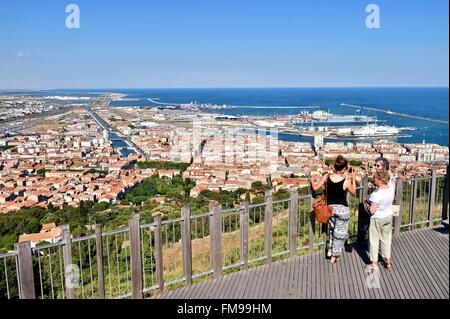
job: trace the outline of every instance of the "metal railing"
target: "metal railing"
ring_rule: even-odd
[[[238,207],[223,210],[216,202],[211,202],[208,214],[192,215],[189,207],[182,207],[181,218],[162,220],[161,215],[156,215],[153,223],[140,226],[139,215],[134,215],[127,227],[104,233],[98,225],[93,235],[72,239],[69,227],[63,226],[63,241],[32,247],[30,242],[16,244],[14,251],[0,255],[1,272],[0,277],[0,298],[14,298],[67,299],[142,298],[161,293],[168,287],[172,289],[213,277],[218,278],[223,274],[258,265],[301,253],[310,252],[323,246],[326,241],[327,226],[316,223],[312,211],[312,195],[300,195],[296,190],[292,190],[288,199],[273,200],[271,193],[265,193],[265,202],[256,204],[243,203]],[[396,181],[396,203],[400,205],[400,215],[394,218],[394,234],[423,227],[432,227],[448,217],[448,174],[443,177],[434,173],[431,177]],[[351,216],[349,228],[349,240],[364,238],[361,216],[361,205],[370,192],[366,178],[358,188],[356,196],[348,198]]]

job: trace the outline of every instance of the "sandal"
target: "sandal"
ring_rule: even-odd
[[[341,259],[341,257],[340,256],[336,257],[332,256],[330,260],[330,264],[333,264],[331,265],[338,263]],[[333,259],[334,257],[334,261]]]
[[[383,258],[384,262],[384,264],[383,262],[384,266],[389,272],[392,271],[392,266],[390,260],[386,258]]]
[[[378,270],[378,266],[377,265],[369,264],[368,266],[367,264],[366,270],[369,272],[376,272],[374,271]]]

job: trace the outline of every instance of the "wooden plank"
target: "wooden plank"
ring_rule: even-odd
[[[401,233],[396,239],[393,243],[392,257],[394,270],[398,276],[398,280],[397,282],[402,289],[405,298],[414,298],[413,292],[409,286],[409,282],[405,282],[405,280],[409,280],[405,274],[405,270],[403,268],[401,260],[406,257],[402,256],[402,249],[400,243],[403,239],[405,233]]]
[[[222,226],[222,221],[221,206],[216,202],[210,202],[210,211],[212,215],[210,219],[210,238],[211,242],[210,247],[211,251],[210,252],[211,264],[213,271],[214,277],[215,279],[219,278],[222,274],[222,265],[223,261],[222,250],[222,238],[221,234]]]
[[[237,288],[232,296],[233,299],[241,299],[245,298],[245,295],[243,293],[249,282],[250,275],[248,272],[244,272],[241,277],[239,286]],[[258,270],[261,272],[263,272],[265,271],[265,267],[260,267]]]
[[[340,262],[339,268],[341,272],[343,280],[342,282],[344,293],[344,295],[346,299],[350,299],[351,298],[349,284],[350,284],[352,279],[349,275],[349,274],[346,270],[347,265],[350,261],[349,262],[349,257],[350,257],[348,253],[347,254],[344,247],[343,251],[343,255],[344,259]]]
[[[399,216],[394,217],[394,236],[396,236],[400,234],[401,224],[402,215],[403,199],[403,183],[402,179],[398,178],[396,181],[396,187],[395,202],[399,207]]]
[[[215,285],[217,285],[222,282],[223,278],[221,276],[219,279],[215,279],[211,274],[210,276],[211,280],[205,281],[207,282],[202,282],[199,286],[198,292],[193,296],[196,298],[210,298],[208,297],[213,295],[212,294],[216,292],[216,290],[211,288]]]
[[[431,296],[427,293],[431,289],[430,283],[425,276],[426,270],[422,267],[420,259],[420,255],[415,252],[418,247],[415,247],[412,243],[414,236],[410,236],[407,241],[403,241],[404,246],[410,253],[410,261],[414,266],[414,277],[413,277],[418,284],[415,285],[416,288],[419,288],[420,296],[422,298],[430,299]]]
[[[422,283],[419,287],[419,283],[415,277],[416,271],[415,273],[414,267],[411,263],[411,252],[406,250],[405,241],[405,236],[401,236],[397,242],[399,250],[397,251],[398,255],[397,259],[398,261],[398,265],[397,269],[401,269],[401,273],[404,284],[406,284],[409,295],[409,298],[419,299],[420,297],[418,288],[422,288]]]
[[[143,284],[142,279],[142,266],[140,241],[140,232],[139,215],[135,214],[129,222],[130,249],[131,265],[131,273],[132,295],[132,299],[142,299],[143,297],[142,288]]]
[[[280,261],[245,271],[224,276],[219,280],[215,280],[201,285],[204,292],[212,291],[207,298],[234,298],[244,299],[251,298],[255,299],[278,298],[329,298],[333,299],[344,298],[369,298],[373,299],[386,298],[443,298],[448,297],[448,281],[442,279],[448,278],[448,236],[442,235],[432,230],[423,229],[415,231],[403,233],[395,237],[392,248],[394,268],[393,272],[388,272],[380,266],[381,289],[369,289],[365,286],[366,272],[355,247],[352,253],[346,254],[341,262],[333,266],[329,265],[323,258],[323,252],[318,252]],[[172,298],[184,296],[184,293],[173,293]],[[186,290],[192,291],[198,286],[194,286]],[[206,295],[196,293],[202,298]],[[331,274],[327,279],[327,271]],[[331,289],[333,293],[327,293]]]
[[[295,267],[294,262],[295,258],[291,258],[288,263],[287,280],[285,286],[285,298],[291,298],[292,294],[292,288],[291,288],[294,277]]]
[[[434,224],[435,208],[436,179],[436,171],[432,169],[432,174],[429,193],[428,209],[428,213],[429,227],[432,228]]]
[[[399,277],[398,271],[394,270],[390,272],[388,271],[384,271],[382,272],[384,276],[384,283],[388,285],[389,285],[389,298],[394,299],[403,299],[406,297],[403,293],[403,286]],[[394,249],[395,251],[394,244],[394,236],[393,239],[392,246],[392,250],[391,254],[394,255]]]
[[[19,253],[17,259],[18,263],[17,267],[18,267],[20,291],[19,299],[36,299],[34,280],[33,268],[32,257],[31,244],[31,241],[21,242],[14,245],[15,250]]]
[[[272,260],[272,242],[273,230],[272,226],[273,212],[273,205],[272,194],[269,190],[265,194],[265,202],[266,202],[264,215],[265,229],[264,246],[265,244],[265,254],[267,258],[266,260],[269,264]]]
[[[66,299],[75,299],[75,289],[74,282],[72,282],[74,278],[74,269],[72,259],[71,241],[71,237],[69,225],[62,225],[63,233],[63,239],[64,243],[63,250],[64,274],[65,287],[66,291]]]
[[[250,279],[250,285],[247,287],[248,291],[246,294],[246,298],[256,299],[255,298],[255,291],[257,288],[259,283],[258,272],[254,271],[257,270],[255,268],[246,271],[249,273]]]
[[[240,210],[240,243],[241,261],[244,263],[241,267],[242,271],[248,269],[249,251],[249,213],[248,202],[244,201],[241,205]]]
[[[357,285],[359,298],[364,299],[369,299],[370,297],[369,290],[366,285],[366,280],[367,274],[365,270],[366,265],[363,260],[359,255],[357,250],[363,249],[361,245],[357,245],[354,250],[354,252],[351,256],[354,271],[356,280],[354,281]],[[360,252],[362,253],[366,253],[365,249],[364,247],[364,252]]]
[[[96,251],[97,268],[98,276],[98,298],[101,299],[105,299],[105,294],[104,273],[103,248],[102,234],[102,230],[100,225],[95,225]]]
[[[444,181],[443,197],[442,201],[442,220],[447,220],[448,222],[448,214],[449,196],[449,187],[450,189],[449,183],[450,185],[449,178],[449,165],[447,165],[446,173]]]
[[[183,206],[181,210],[183,218],[182,229],[182,247],[183,263],[182,261],[183,267],[183,272],[185,279],[185,283],[186,287],[190,287],[192,284],[192,250],[191,231],[190,218],[191,214],[189,206]]]
[[[410,229],[412,230],[416,229],[415,224],[417,217],[416,207],[417,201],[417,190],[418,180],[414,179],[413,181],[412,179],[412,185],[411,190],[412,188],[411,197],[410,211],[411,221],[411,225]]]
[[[207,281],[198,283],[194,285],[188,289],[188,293],[185,298],[188,299],[206,298],[203,293],[204,290],[207,289],[208,285],[210,285],[214,283],[214,280],[209,280]]]
[[[396,270],[397,269],[393,268],[392,274],[393,280],[394,286],[395,284],[396,297],[402,299],[407,298],[408,294],[408,291],[407,291],[400,274],[400,271],[396,271]],[[398,237],[394,237],[396,238],[393,238],[392,247],[392,253],[391,251],[392,256],[396,256],[397,248],[398,244],[396,242]],[[396,266],[396,262],[394,258],[392,258],[393,267],[397,267]]]
[[[297,289],[296,285],[298,282],[300,263],[300,257],[297,257],[293,262],[293,271],[292,275],[291,282],[290,290],[292,298],[296,298],[295,297]]]
[[[163,267],[163,247],[161,227],[161,214],[157,213],[154,218],[154,221],[156,224],[154,232],[155,246],[154,250],[155,255],[156,269],[156,279],[158,286],[158,292],[163,294],[164,290],[164,286]]]
[[[289,253],[290,257],[294,257],[296,255],[297,249],[297,232],[298,212],[299,208],[298,199],[298,191],[296,190],[291,190],[290,193],[290,198],[289,221]]]
[[[436,281],[432,274],[439,278],[439,272],[434,262],[428,262],[433,258],[430,258],[432,253],[431,244],[428,239],[424,239],[420,236],[422,232],[420,231],[410,237],[411,244],[415,247],[420,248],[415,250],[413,248],[416,258],[416,264],[421,270],[421,277],[425,279],[429,289],[432,291],[438,292],[440,298],[447,298],[443,292],[445,284],[441,281]]]
[[[430,242],[431,247],[435,247],[434,248],[431,253],[435,256],[437,266],[439,266],[439,272],[445,276],[448,280],[449,274],[449,260],[448,256],[449,246],[448,236],[436,235],[439,233],[433,230],[426,233],[426,237]]]
[[[314,248],[315,238],[315,225],[316,221],[315,220],[315,216],[313,210],[313,198],[311,195],[310,200],[309,219],[309,240],[308,244],[309,248],[309,253],[312,253]]]

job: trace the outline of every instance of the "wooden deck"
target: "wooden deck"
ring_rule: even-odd
[[[325,260],[323,251],[302,255],[254,268],[224,276],[218,279],[195,284],[188,288],[182,288],[159,295],[155,298],[192,299],[274,299],[282,298],[323,299],[343,298],[348,299],[359,299],[363,298],[374,299],[401,299],[405,298],[418,299],[449,299],[449,237],[447,228],[426,229],[404,232],[394,238],[392,255],[393,271],[389,272],[381,267],[378,273],[380,288],[367,288],[368,274],[365,269],[368,259],[365,247],[359,246],[353,247],[352,252],[344,252],[343,257],[340,262],[335,265],[331,265]]]

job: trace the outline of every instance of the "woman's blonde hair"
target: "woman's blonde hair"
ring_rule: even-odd
[[[390,180],[390,176],[389,173],[385,172],[376,172],[373,177],[374,180],[378,180],[382,183],[386,185],[388,184]]]

